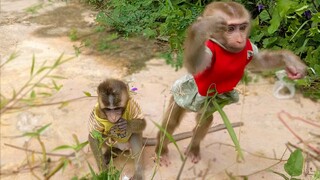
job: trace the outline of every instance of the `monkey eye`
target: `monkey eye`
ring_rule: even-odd
[[[240,31],[245,31],[247,29],[248,25],[246,24],[241,24],[239,27]]]
[[[122,113],[124,109],[123,107],[118,107],[114,108],[103,108],[103,111],[106,112],[117,112]]]
[[[229,33],[231,33],[235,31],[236,27],[233,25],[229,25],[227,31]]]

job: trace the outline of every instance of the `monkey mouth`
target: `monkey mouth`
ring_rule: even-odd
[[[237,53],[241,52],[244,48],[242,47],[238,47],[240,48],[229,48],[228,50],[232,53]]]

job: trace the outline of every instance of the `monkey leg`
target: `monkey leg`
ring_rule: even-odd
[[[163,119],[162,123],[162,127],[168,134],[172,135],[177,126],[180,124],[182,118],[185,111],[184,109],[176,104],[173,98],[172,96],[169,102],[169,105]],[[165,164],[166,166],[170,164],[170,162],[168,158],[168,148],[169,140],[164,134],[160,129],[157,135],[157,144],[155,150],[156,154],[160,153],[161,157],[160,158],[160,165]],[[158,159],[157,156],[156,159]]]
[[[202,118],[202,114],[201,113],[197,113],[197,121],[199,125],[193,129],[194,133],[192,141],[189,146],[185,154],[188,155],[193,163],[197,163],[201,158],[200,153],[200,143],[206,135],[210,127],[213,120],[213,115],[211,114],[209,115],[206,113],[207,114],[205,119],[200,119]]]
[[[130,179],[137,180],[143,180],[144,178],[143,166],[143,162],[141,157],[142,153],[142,133],[133,133],[130,138],[130,140],[129,140],[132,152],[132,154],[134,158],[135,171],[134,176]]]
[[[103,171],[108,169],[108,164],[110,160],[111,154],[111,149],[106,145],[103,143],[104,148],[102,148],[99,146],[99,142],[96,138],[95,140],[89,133],[88,141],[89,140],[90,147],[94,156],[95,159],[98,167],[100,171]],[[105,153],[102,152],[106,151],[105,152]]]

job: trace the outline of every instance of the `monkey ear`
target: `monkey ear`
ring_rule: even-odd
[[[129,90],[129,82],[125,82],[127,90]]]

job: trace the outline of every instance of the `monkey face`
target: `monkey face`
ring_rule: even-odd
[[[98,93],[99,115],[101,118],[105,118],[109,120],[112,124],[118,121],[121,117],[125,111],[125,109],[129,99],[128,89],[127,85],[123,82],[119,80],[113,79],[106,79],[105,81],[99,84],[98,89]]]
[[[107,119],[112,123],[116,123],[122,116],[124,112],[124,108],[122,107],[118,107],[116,108],[112,108],[114,109],[108,108],[106,108],[102,109],[103,112]]]
[[[246,45],[246,41],[248,36],[249,30],[249,22],[246,22],[248,21],[244,19],[242,20],[240,19],[235,21],[231,20],[228,21],[227,29],[225,33],[226,41],[226,46],[230,52],[232,52],[236,53],[241,51]]]

